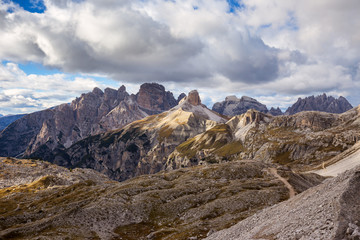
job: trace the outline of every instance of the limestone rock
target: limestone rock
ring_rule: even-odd
[[[185,96],[186,98],[186,94],[185,93],[181,93],[178,97],[177,102],[178,104]]]
[[[320,112],[303,112],[288,116],[280,116],[274,117],[254,110],[250,110],[244,114],[240,115],[234,117],[224,124],[216,126],[184,142],[175,149],[169,156],[166,164],[168,169],[178,168],[183,165],[187,166],[190,163],[204,164],[213,163],[219,163],[223,161],[229,161],[237,159],[261,159],[262,161],[278,163],[286,165],[298,170],[312,169],[317,168],[324,162],[330,161],[334,157],[352,147],[360,138],[360,111],[356,108],[342,114],[335,114]]]
[[[0,135],[0,156],[26,156],[34,158],[40,158],[45,160],[54,161],[54,155],[59,154],[76,142],[89,136],[115,129],[120,128],[133,121],[141,119],[149,115],[139,106],[136,95],[130,96],[126,91],[125,86],[121,86],[118,90],[107,88],[103,91],[95,87],[93,91],[82,95],[74,100],[69,104],[63,104],[53,108],[35,113],[29,114],[13,123],[5,130]],[[158,101],[148,101],[148,108],[156,109],[156,111],[162,111],[176,104],[176,100],[173,98],[172,93],[165,91],[163,86],[154,84],[144,84],[140,90],[142,94],[147,88],[145,99],[161,99]],[[149,91],[154,88],[160,91]],[[142,103],[146,102],[144,98]]]
[[[327,96],[325,93],[322,95],[320,95],[316,97],[312,96],[304,98],[306,99],[299,98],[296,103],[289,107],[285,113],[286,114],[290,115],[303,111],[320,111],[332,113],[342,113],[347,111],[353,108],[349,102],[343,97],[341,96],[337,99],[331,96]]]
[[[156,83],[145,83],[140,86],[140,90],[136,95],[136,99],[141,109],[149,114],[154,114],[162,112],[168,110],[173,107],[177,105],[177,102],[173,96],[171,92],[165,90],[164,86]]]
[[[0,158],[0,167],[5,174],[0,174],[0,239],[121,239],[174,239],[183,240],[204,238],[210,230],[220,230],[232,225],[264,208],[285,200],[289,198],[289,190],[278,178],[269,172],[269,168],[274,166],[256,161],[243,161],[190,168],[138,177],[122,183],[112,181],[101,174],[90,169],[67,169],[42,161]],[[294,174],[291,178],[302,179],[306,189],[320,183],[323,179],[308,175]],[[279,174],[284,175],[291,171],[278,169]]]
[[[326,180],[323,184],[313,187],[289,200],[266,209],[240,222],[236,225],[228,229],[210,235],[206,240],[218,240],[223,239],[234,240],[249,239],[247,240],[266,239],[269,235],[273,239],[283,240],[288,239],[358,239],[360,226],[359,227],[360,213],[359,207],[360,201],[360,194],[358,190],[360,186],[360,167],[354,169],[346,172],[335,178]]]
[[[241,97],[240,99],[235,96],[229,96],[222,102],[218,102],[213,105],[212,110],[224,115],[233,116],[242,114],[246,112],[247,110],[252,109],[262,112],[267,113],[268,111],[267,107],[259,102],[255,99],[245,96]]]
[[[201,104],[201,100],[197,91],[196,90],[192,90],[194,91],[189,92],[188,96],[185,99],[184,97],[184,101],[186,101],[190,104],[196,106]]]
[[[19,119],[25,116],[27,114],[18,114],[16,115],[0,116],[0,132],[4,129],[9,125]]]
[[[276,108],[276,109],[272,107],[271,108],[269,111],[269,115],[270,114],[274,116],[278,116],[283,115],[283,113],[279,107]]]
[[[122,181],[143,174],[155,173],[165,169],[168,156],[176,147],[187,139],[207,130],[221,123],[225,123],[227,119],[212,111],[202,104],[197,92],[192,90],[189,95],[180,102],[179,105],[167,111],[157,115],[153,115],[127,125],[124,128],[86,138],[74,144],[63,152],[54,155],[55,163],[70,167],[89,167],[106,174],[111,178]],[[192,165],[196,165],[195,161]]]

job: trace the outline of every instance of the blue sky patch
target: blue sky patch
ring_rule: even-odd
[[[29,62],[30,63],[23,64],[19,64],[19,68],[24,71],[27,75],[33,74],[38,75],[50,75],[63,73],[56,69],[47,68],[40,64],[39,63]]]
[[[12,0],[12,2],[17,4],[25,10],[34,13],[42,13],[46,10],[46,6],[44,5],[44,1],[42,0]],[[8,2],[10,2],[9,0]]]
[[[229,4],[230,8],[229,12],[233,13],[234,12],[237,10],[240,10],[245,8],[245,6],[242,2],[241,0],[227,0],[228,4]]]

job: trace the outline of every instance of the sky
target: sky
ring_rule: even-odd
[[[143,82],[158,82],[177,97],[179,93],[197,89],[203,101],[208,107],[230,95],[253,97],[270,107],[279,107],[284,110],[299,98],[324,93],[336,97],[345,96],[354,107],[360,104],[360,5],[360,0],[301,0],[121,0],[0,0],[0,114],[30,113],[67,102],[96,87],[103,89],[107,87],[118,88],[125,84],[129,93],[136,93]]]

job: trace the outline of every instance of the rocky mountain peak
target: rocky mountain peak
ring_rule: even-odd
[[[95,87],[92,92],[93,93],[98,96],[103,96],[104,94],[104,93],[100,88],[96,87]]]
[[[192,92],[191,90],[185,100],[192,105],[197,106],[197,105],[201,105],[201,100],[199,94],[197,90],[192,90]]]
[[[226,101],[230,102],[231,101],[235,102],[241,100],[234,95],[230,95],[232,96],[228,96],[225,98],[225,102]]]
[[[177,105],[177,102],[172,93],[168,91],[165,91],[165,87],[159,84],[155,83],[145,83],[140,86],[140,90],[136,95],[136,99],[138,103],[140,108],[149,114],[160,113],[160,112],[168,110],[173,107]]]
[[[255,99],[247,96],[242,96],[240,99],[235,96],[229,96],[225,98],[225,101],[215,103],[212,108],[212,110],[221,114],[222,114],[230,116],[240,115],[246,112],[250,109],[253,109],[266,113],[268,112],[266,105],[262,104]]]
[[[284,115],[283,114],[283,113],[279,107],[276,108],[276,109],[273,107],[271,107],[271,109],[269,111],[270,114],[274,116]]]
[[[126,91],[126,87],[123,85],[117,90],[120,92],[125,92]]]
[[[178,97],[177,102],[179,103],[185,96],[186,98],[186,94],[185,93],[181,93]]]
[[[292,115],[299,112],[304,111],[319,111],[333,113],[342,113],[347,111],[348,110],[352,109],[352,106],[345,98],[341,96],[337,99],[331,96],[327,96],[324,92],[324,94],[314,97],[316,96],[310,96],[303,99],[301,98],[298,99],[297,102],[287,109],[286,114],[288,115]]]

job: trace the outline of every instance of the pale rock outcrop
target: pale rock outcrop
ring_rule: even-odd
[[[226,123],[208,130],[188,140],[177,147],[168,157],[167,165],[173,168],[192,162],[199,164],[215,163],[238,159],[259,159],[266,162],[271,162],[283,164],[302,171],[317,168],[323,163],[352,147],[360,138],[360,113],[359,108],[355,108],[343,114],[335,114],[320,112],[303,112],[289,116],[279,116],[275,117],[254,110],[250,110],[244,114],[236,116],[231,119]]]

